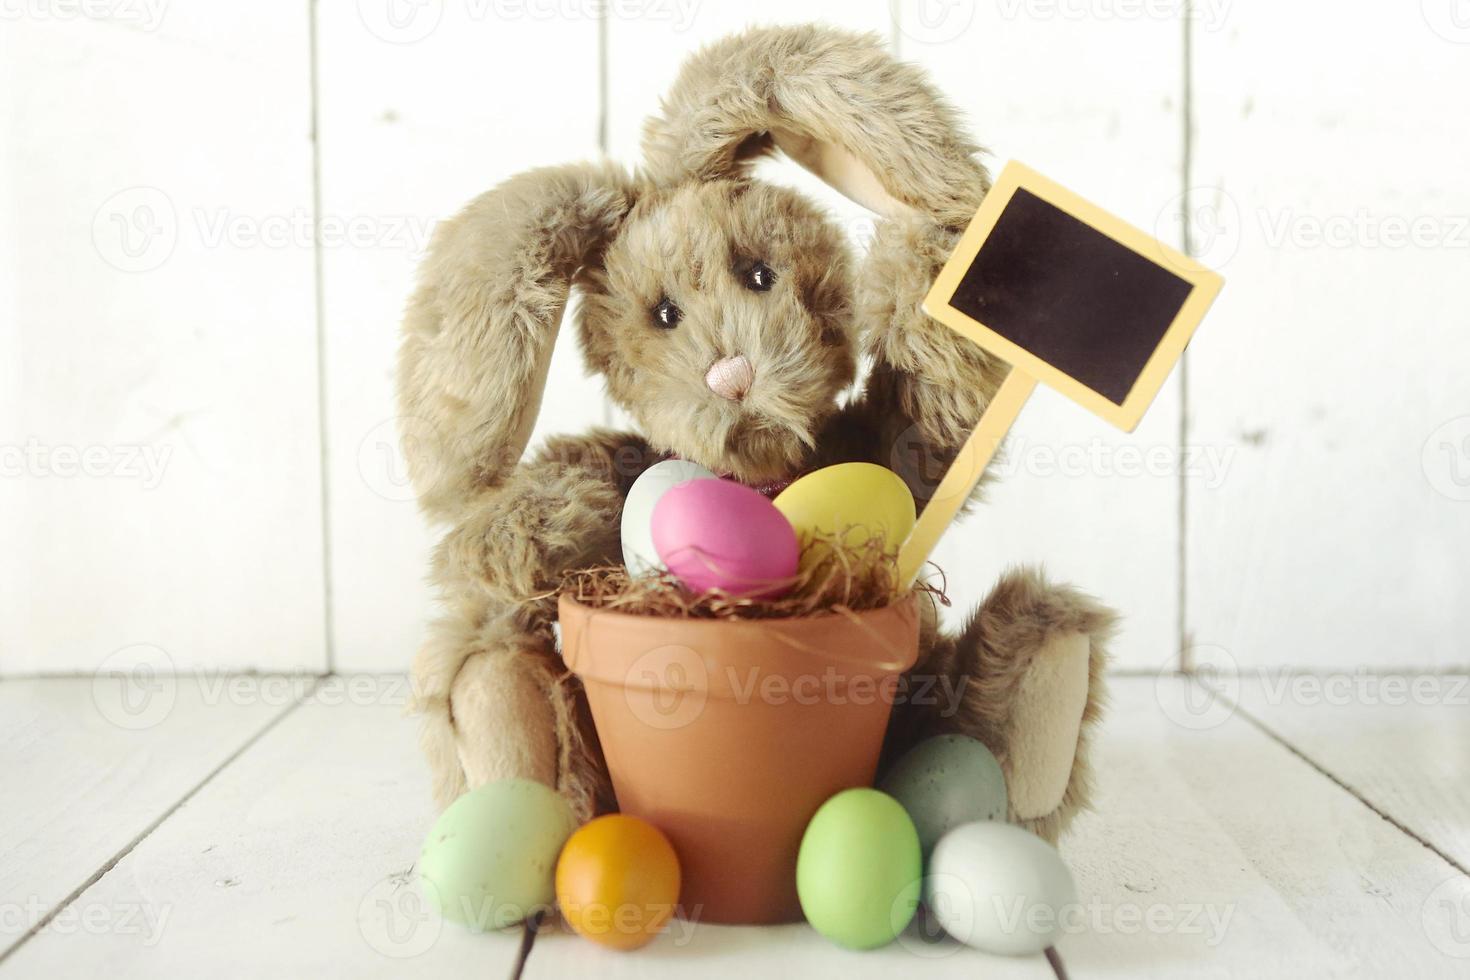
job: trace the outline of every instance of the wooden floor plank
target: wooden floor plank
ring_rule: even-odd
[[[423,907],[410,869],[433,816],[426,770],[416,746],[414,721],[403,716],[404,678],[333,678],[169,818],[74,903],[66,915],[18,948],[0,970],[0,977],[105,975],[116,978],[310,976],[508,976],[518,948],[519,934],[475,935],[445,924]],[[105,824],[109,817],[106,807],[79,814],[79,820]]]
[[[1384,675],[1355,673],[1320,676],[1255,677],[1242,684],[1238,703],[1253,718],[1382,813],[1446,855],[1463,870],[1470,869],[1470,677],[1462,674]]]
[[[277,677],[279,697],[266,697],[261,686],[273,679],[257,677],[253,695],[243,688],[230,692],[222,679],[161,677],[145,673],[88,678],[0,680],[0,771],[3,775],[3,800],[0,804],[0,950],[1,956],[229,757],[297,700],[290,684]]]
[[[1078,880],[1086,930],[1065,936],[1059,947],[1074,977],[1337,976],[1464,977],[1470,970],[1470,880],[1228,708],[1202,711],[1188,680],[1120,678],[1113,681],[1114,703],[1098,746],[1098,808],[1081,818],[1062,849]]]
[[[693,976],[719,978],[832,977],[857,980],[912,976],[931,980],[984,977],[999,980],[1054,980],[1054,974],[1042,956],[1018,958],[989,956],[946,939],[927,938],[913,927],[897,941],[878,950],[852,951],[837,947],[804,924],[776,926],[725,926],[675,921],[651,945],[630,953],[615,952],[581,939],[564,929],[542,932],[532,950],[523,976],[530,980],[570,977],[629,978],[680,978]]]

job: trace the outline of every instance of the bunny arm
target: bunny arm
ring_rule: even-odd
[[[900,219],[882,224],[856,283],[857,320],[867,326],[864,349],[872,368],[860,393],[831,420],[819,442],[824,462],[860,460],[884,465],[903,476],[921,508],[930,498],[1010,368],[952,330],[923,313],[920,304],[958,238],[959,233],[922,219]]]
[[[476,499],[440,543],[435,556],[435,577],[486,597],[498,607],[512,610],[515,621],[530,632],[547,633],[555,612],[553,593],[569,570],[620,561],[620,518],[624,499],[636,476],[661,457],[638,435],[598,429],[582,436],[551,437],[534,457],[511,471],[499,488]]]
[[[634,202],[633,180],[616,165],[587,163],[543,168],[518,174],[472,201],[461,212],[436,228],[405,316],[398,368],[402,437],[421,508],[432,518],[453,522],[481,495],[497,486],[523,455],[541,403],[550,359],[573,278],[588,262],[595,262]]]

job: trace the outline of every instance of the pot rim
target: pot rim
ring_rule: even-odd
[[[759,633],[764,641],[786,639],[791,646],[790,655],[880,674],[901,674],[913,667],[918,657],[918,643],[900,653],[889,649],[883,662],[862,656],[847,656],[830,648],[815,649],[794,641],[790,634],[820,628],[824,620],[831,620],[843,627],[874,631],[871,620],[893,616],[911,622],[916,642],[921,626],[917,591],[911,591],[897,600],[878,608],[851,612],[850,616],[826,608],[812,615],[763,619],[703,619],[643,615],[589,606],[566,594],[558,596],[559,622],[564,611],[572,610],[583,622],[582,630],[590,630],[594,623],[606,627],[641,630],[667,628],[697,633]],[[562,656],[573,673],[585,676],[580,664],[572,663],[584,659],[566,649],[566,629],[562,627]]]

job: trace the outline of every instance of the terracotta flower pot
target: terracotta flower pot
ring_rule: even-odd
[[[681,861],[683,881],[680,903],[685,917],[721,923],[771,923],[801,918],[795,887],[795,861],[804,829],[819,805],[841,789],[872,784],[899,677],[917,658],[919,615],[914,595],[882,609],[848,615],[829,612],[809,617],[752,621],[668,619],[596,610],[563,596],[559,602],[564,662],[582,678],[621,810],[649,820],[669,835]]]

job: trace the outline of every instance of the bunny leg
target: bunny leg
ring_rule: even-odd
[[[443,807],[468,790],[504,778],[532,779],[554,787],[568,800],[579,819],[586,820],[605,803],[609,790],[576,680],[567,675],[555,651],[544,638],[518,630],[505,618],[477,627],[469,621],[447,617],[436,623],[414,663],[416,705],[423,719],[420,741],[431,770],[435,800]]]
[[[1104,707],[1103,673],[1107,658],[1105,647],[1114,632],[1116,615],[1076,589],[1049,584],[1037,570],[1021,569],[1005,574],[958,637],[940,639],[912,677],[934,680],[927,703],[907,706],[901,726],[906,741],[942,733],[962,733],[977,738],[995,753],[1006,775],[1011,819],[1053,843],[1078,811],[1087,806],[1091,790],[1090,739]],[[922,691],[922,685],[910,684],[910,691]]]
[[[552,439],[536,458],[520,465],[498,489],[481,499],[442,540],[435,554],[434,573],[447,614],[433,625],[414,665],[416,706],[424,717],[423,747],[433,773],[435,797],[442,806],[484,782],[510,777],[535,779],[558,789],[584,819],[606,801],[606,778],[578,681],[567,673],[556,650],[553,632],[556,587],[567,571],[612,560],[616,554],[623,482],[637,473],[649,455],[636,438],[596,432],[588,436]]]

